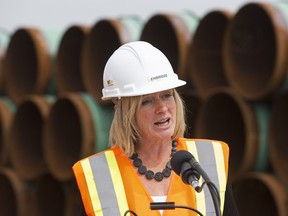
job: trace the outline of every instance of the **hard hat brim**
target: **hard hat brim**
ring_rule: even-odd
[[[141,89],[137,89],[137,91],[125,93],[121,92],[118,92],[114,90],[110,93],[105,90],[103,89],[103,95],[107,95],[102,97],[102,100],[109,100],[114,98],[129,97],[136,96],[140,96],[155,93],[167,90],[176,88],[182,86],[183,86],[187,83],[184,81],[179,79],[177,80],[173,80],[173,82],[169,83],[165,83],[165,85],[161,86],[161,84],[156,82],[156,83],[151,84],[148,89],[146,88],[141,91]],[[105,94],[104,92],[105,91]]]

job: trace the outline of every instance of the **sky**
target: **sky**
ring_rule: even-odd
[[[184,10],[190,10],[199,15],[203,15],[211,10],[218,9],[223,9],[232,11],[236,11],[240,7],[250,1],[244,0],[202,0],[198,1],[188,0],[145,0],[141,1],[137,0],[107,0],[103,1],[91,0],[51,0],[47,1],[35,0],[0,0],[0,27],[5,29],[8,31],[13,31],[20,26],[27,25],[31,25],[44,28],[53,28],[57,29],[61,28],[65,28],[75,23],[86,24],[91,25],[99,19],[102,18],[134,15],[139,16],[143,19],[147,19],[156,13],[165,12],[173,12],[178,13]]]
[[[8,37],[21,27],[35,27],[45,31],[45,30],[64,31],[70,27],[70,26],[79,24],[91,26],[101,19],[112,18],[116,18],[128,16],[137,16],[143,20],[144,22],[154,15],[160,13],[180,13],[184,11],[190,11],[201,17],[213,10],[227,10],[233,12],[237,12],[238,9],[247,3],[252,2],[247,0],[192,0],[145,0],[141,1],[137,0],[107,0],[103,1],[95,0],[52,0],[46,1],[42,0],[0,0],[0,44],[5,45]],[[265,0],[258,0],[258,2],[274,2],[277,0]]]

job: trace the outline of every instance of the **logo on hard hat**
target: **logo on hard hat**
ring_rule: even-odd
[[[169,76],[166,74],[161,74],[163,75],[159,75],[152,77],[149,78],[149,81],[155,81],[163,78],[167,78]]]
[[[113,84],[113,80],[107,80],[107,82],[108,86],[112,86]]]

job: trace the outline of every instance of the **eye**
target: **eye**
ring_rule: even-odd
[[[141,103],[141,105],[144,105],[142,106],[147,105],[148,105],[153,103],[153,99],[149,97],[145,98],[144,97]]]
[[[173,98],[173,96],[172,92],[167,92],[162,95],[162,99],[167,100],[171,98]]]
[[[168,93],[163,96],[167,98],[174,96],[173,95],[172,93]]]

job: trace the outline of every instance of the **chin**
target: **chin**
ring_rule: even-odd
[[[158,135],[159,139],[165,140],[168,139],[166,140],[171,140],[171,138],[173,135],[173,133],[166,133],[168,134],[164,134]]]

